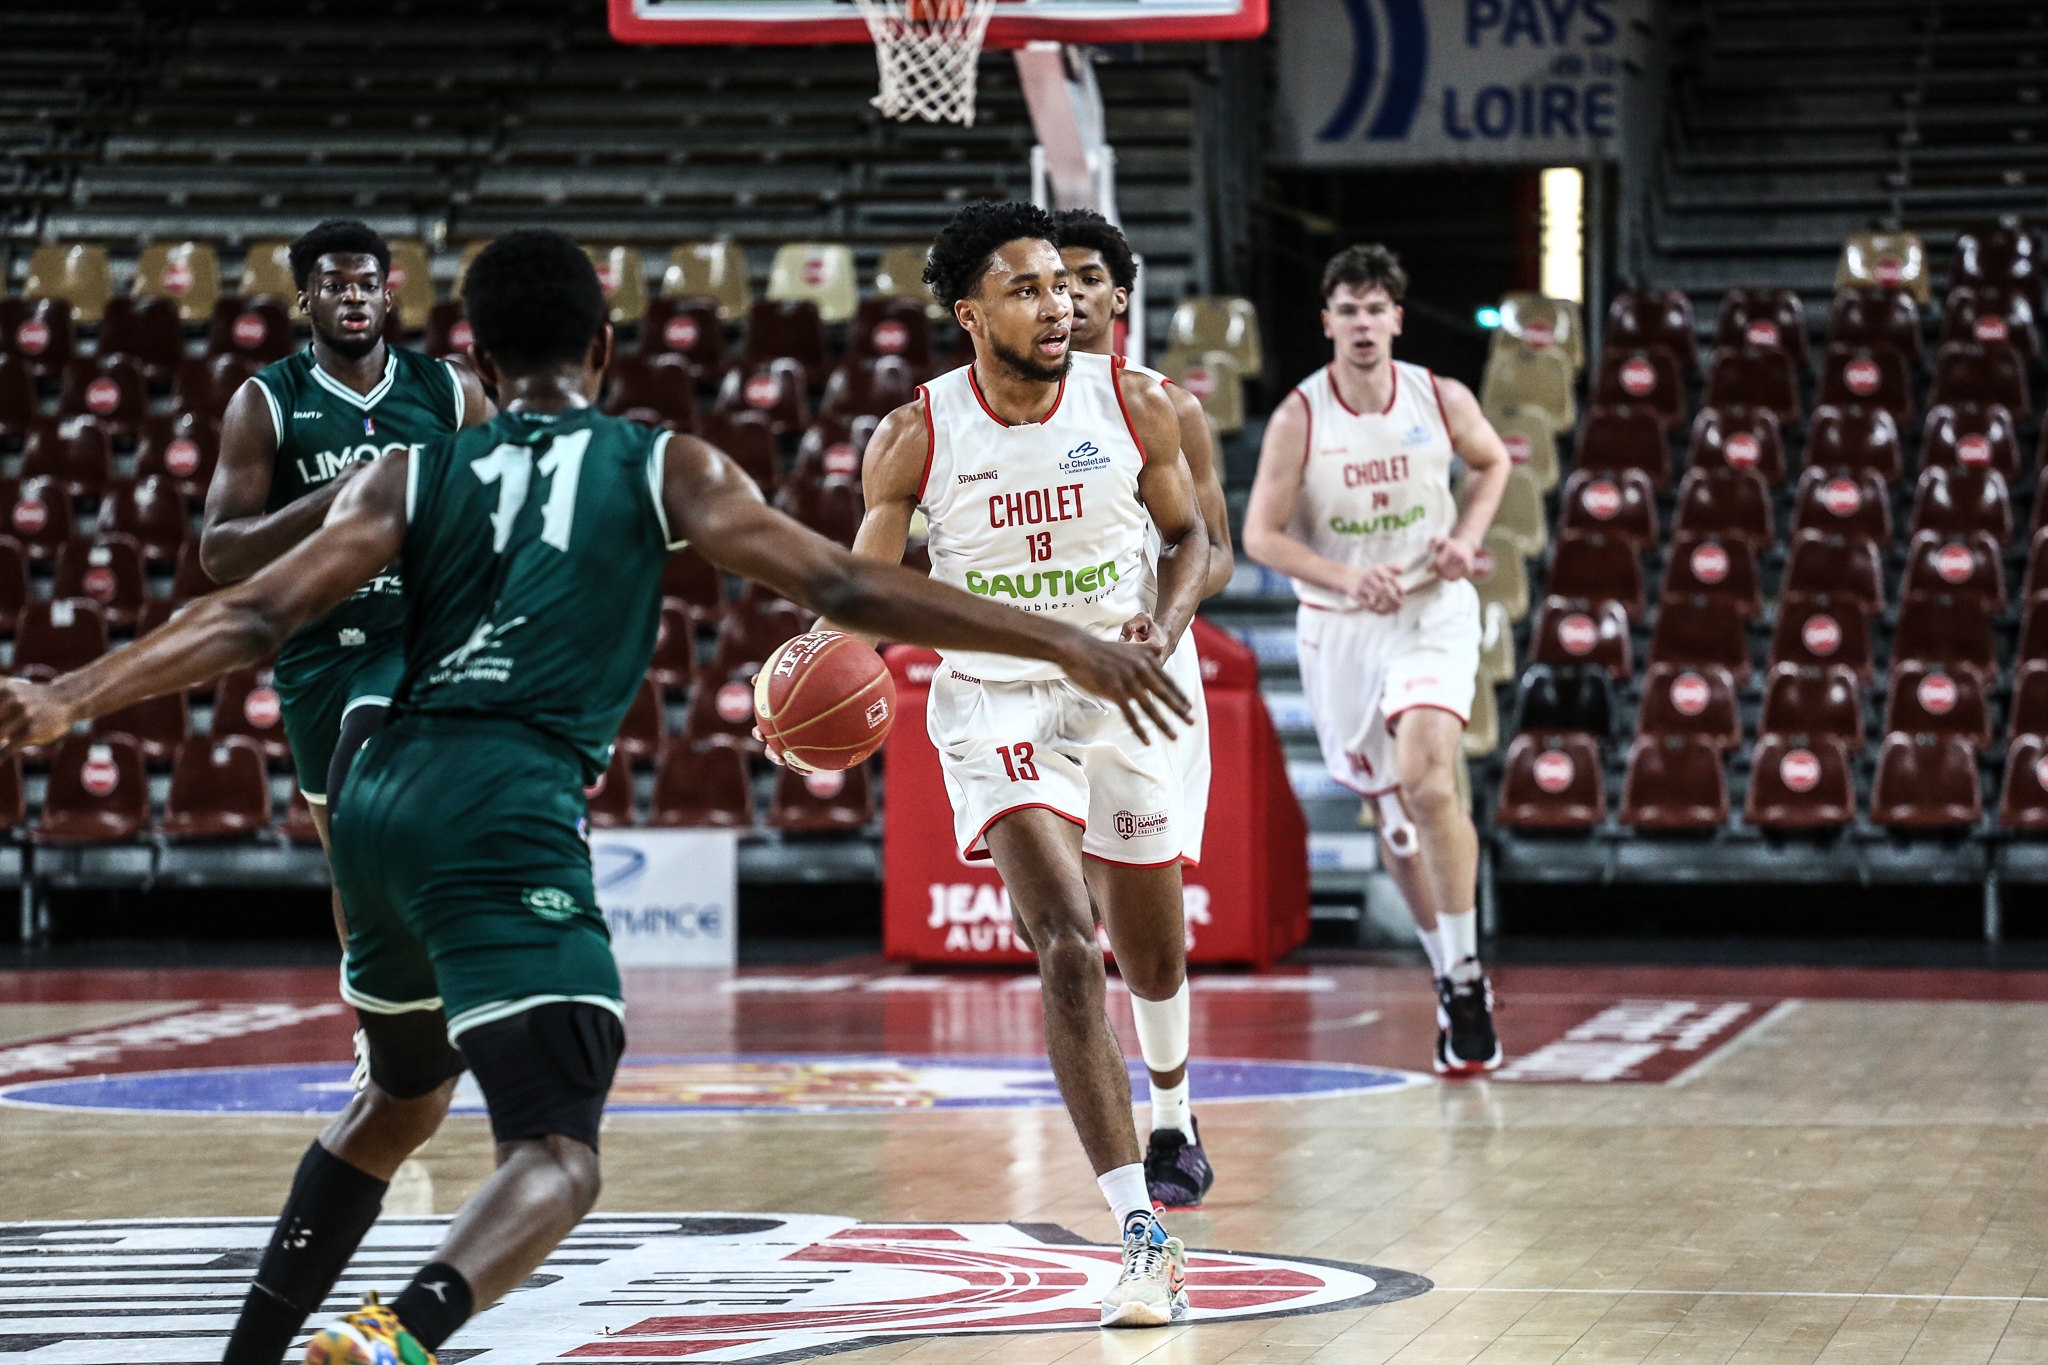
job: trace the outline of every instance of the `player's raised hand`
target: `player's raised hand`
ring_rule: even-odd
[[[58,700],[49,685],[9,679],[0,691],[0,755],[16,752],[23,748],[55,742],[67,734],[77,720],[70,706]]]
[[[1350,600],[1370,611],[1380,614],[1390,614],[1399,610],[1406,598],[1399,570],[1392,565],[1376,564],[1360,570],[1347,594]]]
[[[1454,535],[1433,538],[1430,543],[1432,573],[1441,581],[1455,581],[1469,578],[1475,570],[1476,550]]]
[[[1160,657],[1147,645],[1103,641],[1084,635],[1061,666],[1070,680],[1087,691],[1115,702],[1142,741],[1151,744],[1151,736],[1139,713],[1148,718],[1163,736],[1171,740],[1176,733],[1161,710],[1161,703],[1186,723],[1193,724],[1193,711],[1189,701],[1164,671]]]
[[[1123,625],[1120,639],[1124,642],[1140,645],[1153,651],[1160,660],[1164,661],[1170,654],[1170,643],[1165,632],[1148,613],[1139,613]]]

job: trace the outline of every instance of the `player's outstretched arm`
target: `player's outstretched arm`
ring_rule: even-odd
[[[1208,418],[1197,399],[1182,387],[1175,385],[1165,388],[1178,421],[1182,456],[1186,459],[1196,499],[1207,534],[1209,550],[1208,566],[1202,597],[1210,598],[1227,586],[1235,568],[1227,502]]]
[[[881,560],[851,553],[764,504],[755,485],[724,455],[696,438],[677,436],[668,441],[664,472],[664,505],[671,533],[683,536],[713,565],[763,584],[853,632],[936,648],[997,652],[1056,663],[1077,685],[1117,703],[1141,735],[1147,734],[1141,714],[1170,736],[1167,711],[1192,719],[1189,704],[1148,649],[1100,640],[1068,625],[992,603]]]
[[[1453,580],[1470,576],[1476,556],[1497,511],[1510,475],[1511,461],[1503,442],[1484,414],[1471,390],[1459,380],[1435,377],[1453,448],[1469,469],[1464,508],[1451,534],[1433,545],[1432,568],[1440,579]]]
[[[198,599],[152,633],[46,685],[12,681],[0,693],[0,753],[57,740],[74,725],[197,684],[229,670],[254,664],[274,654],[298,627],[335,608],[399,557],[404,535],[408,456],[393,455],[366,467],[337,498],[327,524],[249,580]]]
[[[888,564],[900,564],[907,546],[910,527],[920,499],[929,449],[923,398],[895,409],[881,422],[870,441],[862,461],[863,498],[866,509],[853,546],[854,555]],[[842,623],[821,621],[819,627],[860,635]]]
[[[1146,459],[1139,476],[1139,493],[1161,538],[1158,589],[1150,626],[1160,632],[1155,640],[1136,620],[1126,630],[1125,639],[1147,639],[1166,656],[1172,654],[1205,594],[1210,567],[1208,536],[1191,477],[1190,468],[1182,453],[1180,420],[1163,388],[1149,377],[1126,370],[1119,374],[1120,397]]]

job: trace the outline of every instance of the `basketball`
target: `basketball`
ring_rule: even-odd
[[[896,711],[895,683],[879,655],[863,641],[837,632],[815,631],[798,636],[774,650],[755,678],[754,705],[759,732],[771,755],[798,772],[845,770],[856,766],[877,751],[888,736]]]

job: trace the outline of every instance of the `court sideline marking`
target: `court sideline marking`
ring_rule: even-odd
[[[1717,1048],[1665,1082],[1668,1087],[1686,1086],[1718,1065],[1728,1057],[1746,1047],[1798,1010],[1803,1001],[1797,998],[1789,998],[1780,1001],[1763,1015]]]
[[[1577,1288],[1459,1287],[1437,1285],[1435,1293],[1498,1294],[1651,1295],[1693,1297],[1742,1297],[1920,1301],[2005,1303],[2048,1302],[2048,1296],[2018,1295],[1964,1295],[1929,1293],[1898,1293],[1866,1291],[1720,1290],[1628,1288],[1605,1289]]]

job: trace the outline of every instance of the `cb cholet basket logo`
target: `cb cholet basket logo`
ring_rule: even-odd
[[[531,1365],[568,1360],[793,1362],[911,1337],[1098,1329],[1099,1300],[1119,1274],[1121,1252],[1047,1224],[873,1224],[814,1214],[611,1214],[586,1219],[522,1288],[470,1322],[448,1343],[448,1353],[470,1365]],[[35,1339],[65,1360],[217,1360],[223,1339],[197,1339],[186,1318],[160,1315],[163,1300],[224,1326],[246,1290],[246,1272],[222,1276],[218,1267],[253,1265],[271,1235],[269,1219],[237,1218],[3,1224],[0,1234],[10,1246],[38,1253],[11,1284],[15,1307],[54,1324]],[[1361,1308],[1418,1295],[1434,1286],[1420,1275],[1380,1267],[1249,1253],[1195,1250],[1189,1255],[1190,1324]],[[336,1291],[350,1299],[371,1288],[393,1295],[444,1234],[447,1218],[382,1219],[372,1230]],[[82,1312],[74,1292],[81,1277],[102,1285]],[[146,1256],[153,1275],[145,1282],[109,1273],[130,1269]]]

